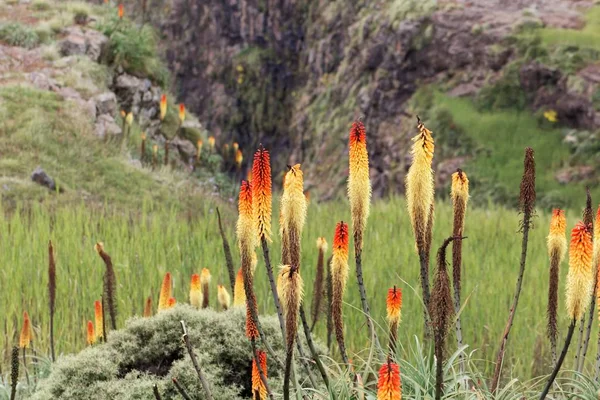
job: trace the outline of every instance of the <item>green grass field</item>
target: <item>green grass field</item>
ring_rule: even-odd
[[[141,313],[145,297],[152,295],[156,303],[162,277],[167,270],[173,273],[176,299],[180,302],[187,301],[190,275],[206,266],[213,274],[211,302],[216,306],[216,284],[228,282],[215,211],[212,204],[204,202],[188,215],[174,210],[153,210],[151,203],[144,204],[134,213],[100,211],[82,206],[53,209],[37,205],[30,210],[12,213],[0,221],[3,289],[0,293],[0,303],[4,305],[3,333],[0,337],[0,344],[5,356],[18,334],[22,312],[26,310],[32,315],[38,349],[46,354],[48,345],[47,264],[47,240],[52,239],[56,246],[58,286],[56,330],[57,353],[75,352],[85,346],[85,322],[93,317],[93,302],[101,297],[104,265],[94,250],[95,241],[102,241],[114,261],[118,284],[119,326],[130,316]],[[464,251],[464,299],[466,303],[462,317],[465,341],[482,361],[482,367],[488,371],[507,317],[517,277],[520,249],[519,220],[516,211],[501,208],[469,210],[466,221]],[[403,289],[403,318],[398,339],[405,345],[411,343],[414,335],[421,335],[423,326],[418,275],[418,263],[404,200],[394,198],[374,203],[366,237],[363,265],[371,309],[378,323],[385,327],[385,298],[387,289],[395,284]],[[548,265],[545,241],[549,219],[546,214],[538,214],[530,239],[530,248],[523,291],[508,349],[508,362],[513,366],[511,374],[521,379],[548,372],[549,350],[545,336]],[[316,238],[324,235],[330,244],[336,220],[349,220],[349,208],[347,203],[310,204],[307,223],[303,236],[303,262],[302,273],[306,286],[306,302],[311,299],[316,260]],[[345,330],[351,352],[363,350],[367,344],[367,331],[360,307],[356,277],[351,273],[345,299]],[[438,202],[434,249],[451,233],[451,206]],[[261,254],[256,281],[261,312],[274,312]],[[233,207],[226,206],[222,211],[226,228],[237,260],[234,231],[237,212]],[[563,286],[567,265],[562,265],[560,301],[561,333],[566,329]],[[271,252],[274,266],[279,262],[279,240],[275,239]],[[318,324],[317,335],[324,340],[326,330],[324,319]],[[567,214],[570,230],[580,213],[572,211]],[[588,360],[592,360],[596,352],[595,327]],[[379,329],[380,338],[385,341],[385,329]],[[449,350],[455,349],[451,338]]]

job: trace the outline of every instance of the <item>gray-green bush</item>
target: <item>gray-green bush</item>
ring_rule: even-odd
[[[151,388],[156,382],[163,399],[177,398],[177,393],[172,381],[173,376],[182,384],[193,399],[204,399],[202,389],[187,352],[182,343],[181,320],[185,321],[197,358],[210,383],[214,399],[231,400],[249,398],[251,394],[251,344],[245,336],[245,309],[236,308],[223,312],[217,312],[211,309],[197,310],[187,305],[179,305],[172,309],[166,310],[151,318],[134,317],[128,321],[124,329],[108,333],[108,343],[95,345],[75,355],[66,356],[59,359],[46,379],[42,380],[32,398],[37,400],[54,399],[154,399]],[[280,360],[285,358],[277,318],[268,316],[261,318],[262,326]],[[283,371],[267,355],[269,385],[274,392],[281,392]],[[296,366],[301,382],[305,387],[306,370]]]

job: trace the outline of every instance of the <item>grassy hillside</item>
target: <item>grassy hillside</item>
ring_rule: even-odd
[[[57,250],[58,282],[56,335],[58,353],[77,351],[85,345],[85,322],[93,317],[93,302],[101,296],[104,265],[93,249],[96,241],[103,241],[115,264],[118,286],[119,326],[128,316],[141,314],[145,298],[152,295],[156,305],[160,283],[165,272],[172,272],[174,279],[174,295],[178,302],[187,302],[190,276],[205,267],[212,272],[211,305],[216,308],[216,285],[228,282],[214,208],[206,203],[201,204],[198,212],[188,216],[177,213],[174,209],[149,212],[152,204],[144,203],[137,217],[90,209],[84,205],[52,211],[38,205],[30,212],[15,213],[0,221],[0,232],[8,232],[0,242],[0,252],[3,256],[3,281],[11,283],[0,293],[0,302],[7,305],[4,334],[0,336],[0,348],[7,350],[18,333],[21,311],[28,310],[33,319],[36,335],[36,346],[42,354],[47,351],[48,339],[47,291],[46,287],[47,241],[52,238]],[[489,209],[474,209],[468,211],[465,232],[468,237],[464,244],[464,311],[462,316],[465,342],[474,350],[484,369],[490,369],[507,316],[517,277],[520,252],[519,216],[511,210],[493,207]],[[379,336],[384,339],[386,288],[397,285],[403,289],[403,308],[399,339],[407,348],[415,335],[422,335],[422,317],[417,257],[404,201],[396,197],[375,203],[369,222],[363,258],[363,265],[371,309],[380,327]],[[549,219],[546,213],[539,213],[530,237],[530,249],[522,296],[508,350],[507,362],[514,367],[509,374],[522,380],[549,371],[549,346],[545,338],[548,261],[545,241]],[[310,204],[303,239],[303,275],[306,285],[305,303],[310,304],[316,263],[316,238],[323,235],[331,245],[335,222],[349,219],[349,206],[345,203]],[[359,357],[367,342],[367,331],[360,309],[358,290],[352,262],[344,309],[347,340],[353,357]],[[434,246],[435,250],[451,232],[451,209],[447,203],[438,202]],[[273,313],[264,265],[260,254],[256,282],[261,313]],[[237,212],[232,208],[221,209],[235,260],[239,260],[233,234]],[[559,297],[560,332],[564,334],[567,323],[564,311],[564,277],[567,267],[563,263]],[[273,264],[278,265],[280,258],[280,239],[275,238],[271,251]],[[323,316],[315,331],[320,338],[325,339],[325,324]],[[577,212],[567,212],[569,230],[579,217]],[[594,355],[596,351],[594,339],[589,354]],[[591,337],[597,337],[595,326]],[[456,348],[451,338],[450,349]]]

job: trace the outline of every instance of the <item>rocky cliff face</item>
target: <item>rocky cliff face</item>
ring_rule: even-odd
[[[363,115],[367,124],[372,165],[372,177],[376,194],[402,190],[410,140],[416,123],[408,104],[419,84],[438,82],[453,96],[474,95],[486,84],[497,79],[503,68],[515,58],[516,47],[507,44],[505,39],[520,27],[530,24],[574,28],[584,25],[580,11],[592,4],[587,1],[539,0],[506,2],[499,0],[464,1],[372,1],[212,0],[206,1],[176,0],[155,0],[149,3],[149,18],[164,36],[166,56],[177,81],[179,94],[222,141],[237,140],[247,150],[262,142],[272,148],[280,170],[285,163],[302,162],[307,172],[307,188],[318,187],[322,198],[333,196],[339,184],[345,181],[346,172],[339,160],[345,158],[347,129],[354,118]],[[552,103],[572,126],[589,128],[597,125],[590,102],[577,95],[566,101],[561,90],[547,90],[548,79],[560,82],[560,74],[527,65],[521,71],[522,86],[533,109]]]

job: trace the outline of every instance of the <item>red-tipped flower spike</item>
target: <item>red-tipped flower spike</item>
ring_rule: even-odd
[[[173,297],[171,297],[168,299],[167,308],[173,308],[176,304],[176,299]]]
[[[167,110],[167,96],[164,94],[161,95],[160,106],[160,118],[161,122],[165,118]]]
[[[252,399],[265,400],[267,399],[267,392],[266,387],[261,379],[259,370],[256,364],[256,360],[253,358],[252,369]],[[257,349],[257,354],[259,361],[260,365],[260,369],[263,373],[265,380],[267,377],[267,362],[266,353]]]
[[[96,342],[96,339],[94,330],[94,326],[92,322],[93,321],[88,321],[87,324],[87,344],[91,346],[92,345]]]
[[[379,377],[377,386],[378,390],[377,395],[377,400],[401,400],[402,396],[400,373],[399,366],[388,359],[388,362],[382,366],[379,372]]]
[[[246,181],[242,180],[240,188],[238,205],[239,215],[237,227],[238,244],[241,252],[251,252],[256,246],[256,232],[254,228],[253,205],[252,197],[253,195],[251,185]]]
[[[191,278],[190,291],[189,298],[190,296],[190,304],[197,309],[201,308],[202,304],[202,292],[200,276],[199,274],[193,274]]]
[[[588,229],[582,222],[578,222],[572,231],[569,256],[569,269],[567,277],[566,292],[567,311],[570,319],[575,320],[579,320],[583,315],[590,302],[593,289],[592,256],[592,240],[591,235]]]
[[[388,290],[387,303],[387,318],[390,323],[399,322],[401,318],[402,297],[402,293],[401,289],[395,286]]]
[[[100,301],[96,300],[94,304],[95,320],[95,334],[96,340],[97,340],[104,337],[103,320],[103,311],[102,304]]]
[[[23,315],[23,323],[21,332],[20,336],[19,345],[20,348],[29,348],[32,338],[32,331],[30,319],[26,310]]]
[[[348,190],[352,216],[353,229],[358,248],[362,250],[362,238],[369,214],[371,195],[371,186],[369,174],[369,162],[366,141],[366,131],[363,122],[359,120],[353,123],[349,136],[349,167]]]
[[[119,19],[122,19],[124,15],[124,7],[122,3],[120,3],[118,7],[118,15]]]
[[[168,271],[164,277],[162,282],[160,294],[159,298],[158,311],[161,311],[168,308],[168,302],[172,292],[171,279],[171,275]]]
[[[180,103],[179,106],[179,115],[180,123],[183,123],[185,120],[186,114],[185,105],[182,103]]]
[[[252,178],[253,179],[252,188],[253,211],[257,235],[259,239],[263,237],[269,241],[271,240],[271,223],[272,201],[272,184],[270,160],[269,152],[261,145],[254,155]]]
[[[339,222],[336,226],[335,232],[334,236],[333,249],[334,254],[345,254],[345,258],[347,258],[349,238],[348,233],[348,225],[343,222]]]

